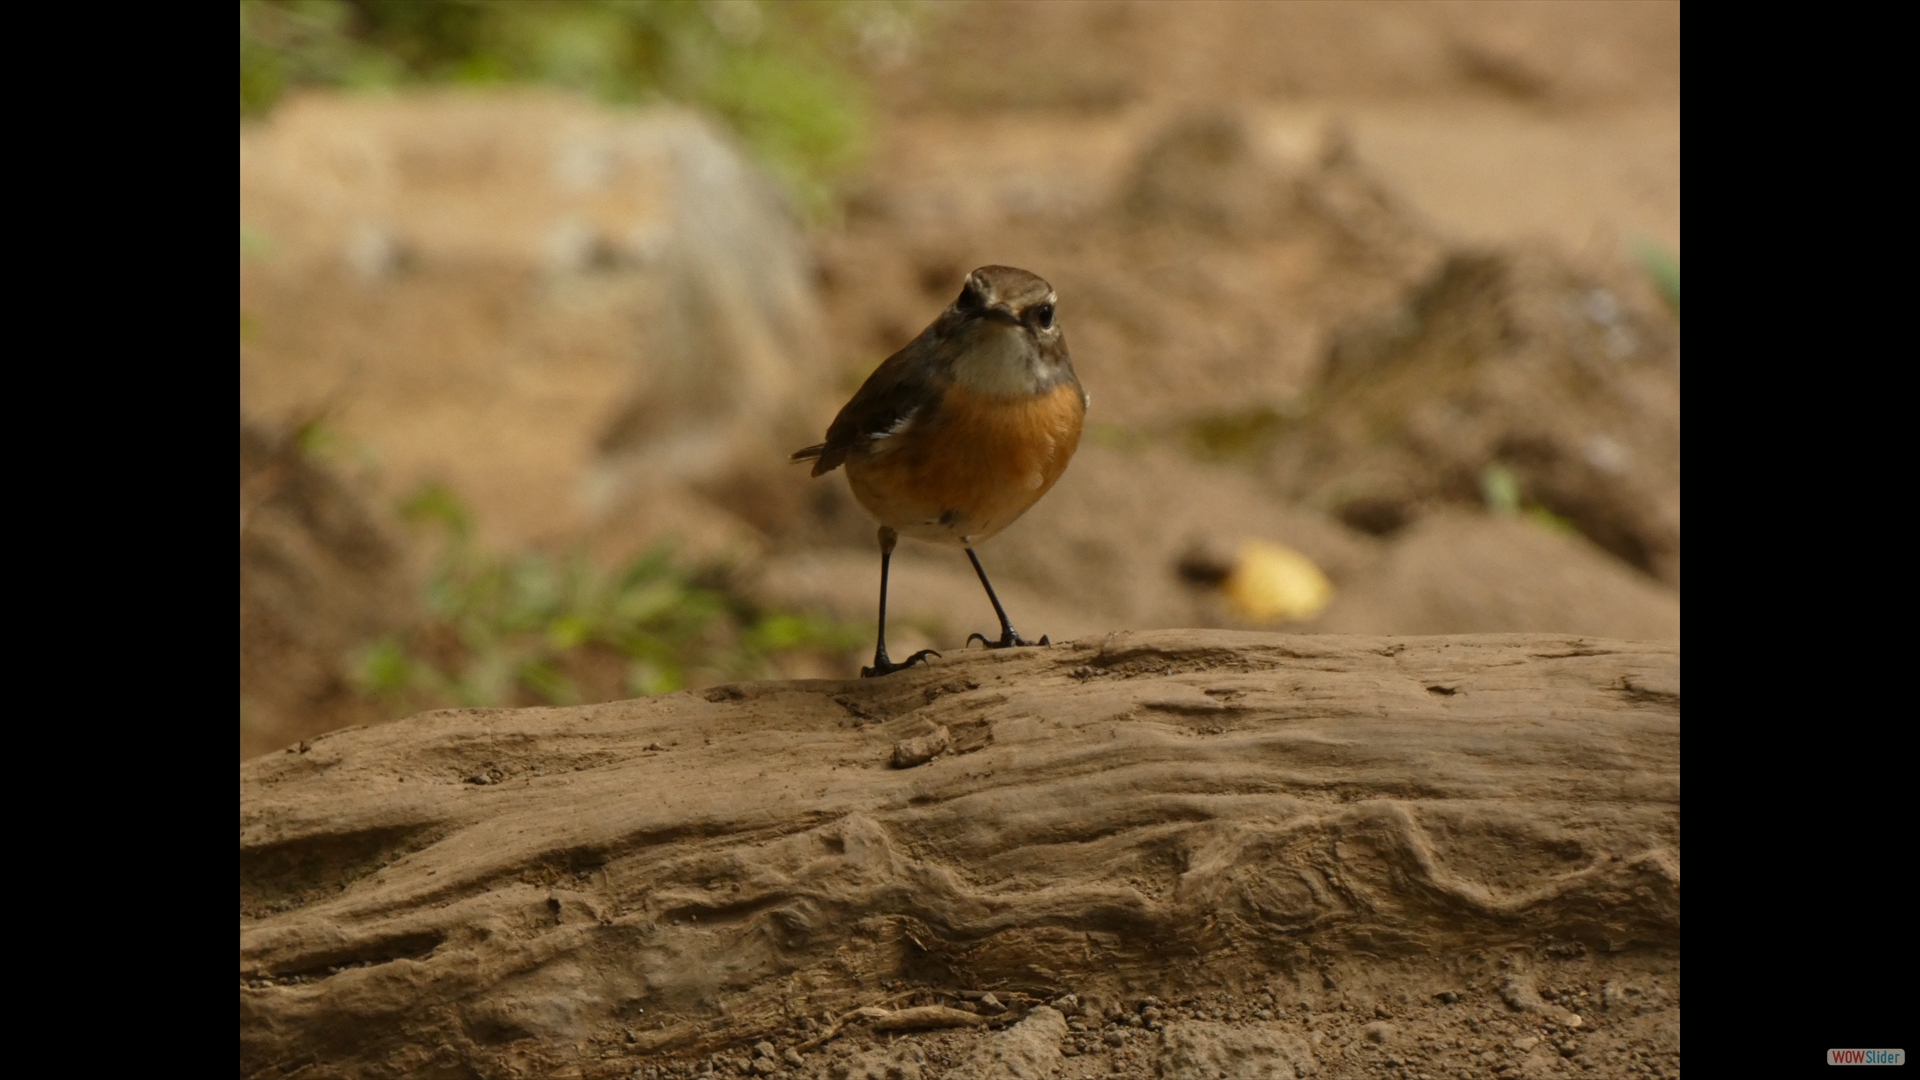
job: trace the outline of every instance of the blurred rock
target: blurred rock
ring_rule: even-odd
[[[1290,131],[1270,119],[1258,126],[1239,110],[1216,107],[1178,116],[1154,133],[1140,150],[1120,195],[1122,214],[1137,224],[1169,226],[1211,236],[1212,242],[1260,240],[1318,241],[1325,256],[1339,262],[1367,264],[1390,274],[1433,258],[1433,243],[1422,228],[1354,158],[1348,132],[1340,122],[1328,119],[1317,131]]]
[[[668,484],[714,477],[811,434],[811,423],[794,425],[785,411],[816,385],[821,341],[811,261],[778,195],[712,125],[683,109],[615,111],[555,93],[524,92],[310,95],[290,99],[270,120],[241,130],[241,218],[255,254],[242,258],[241,304],[258,329],[242,350],[242,403],[252,414],[279,418],[331,399],[342,431],[377,450],[396,491],[430,478],[447,481],[473,502],[482,526],[509,544],[567,536]]]
[[[1579,536],[1563,534],[1524,518],[1504,518],[1448,510],[1430,515],[1395,540],[1381,561],[1347,585],[1311,629],[1316,632],[1428,634],[1551,631],[1645,641],[1679,641],[1680,594],[1633,570]]]
[[[1270,473],[1289,495],[1361,524],[1413,518],[1423,506],[1449,502],[1481,505],[1489,467],[1511,471],[1523,503],[1544,507],[1632,566],[1675,586],[1679,580],[1679,329],[1642,279],[1611,277],[1541,250],[1457,254],[1401,304],[1343,331],[1333,344],[1325,377],[1310,413],[1288,427],[1268,461]]]
[[[1086,117],[1117,111],[1144,100],[1169,97],[1192,101],[1321,96],[1354,99],[1496,93],[1534,100],[1590,104],[1677,94],[1679,79],[1679,6],[1675,3],[1282,3],[1258,4],[1190,0],[1179,4],[1075,4],[1003,2],[970,6],[966,16],[938,23],[918,62],[899,73],[897,90],[924,112],[937,105],[958,111],[1053,109]]]
[[[1174,223],[1221,234],[1266,229],[1286,208],[1279,203],[1282,193],[1258,160],[1243,122],[1231,111],[1215,110],[1184,117],[1162,130],[1145,148],[1123,195],[1126,212],[1144,221]]]

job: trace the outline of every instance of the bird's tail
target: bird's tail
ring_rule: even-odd
[[[847,450],[843,447],[829,451],[826,442],[799,450],[790,455],[790,461],[797,463],[811,460],[815,462],[810,475],[817,477],[838,468],[845,459]]]

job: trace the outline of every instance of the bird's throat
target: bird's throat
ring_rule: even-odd
[[[955,382],[976,393],[996,397],[1022,397],[1045,392],[1057,379],[1051,379],[1035,342],[1022,327],[982,321],[970,328],[961,342],[951,370]]]

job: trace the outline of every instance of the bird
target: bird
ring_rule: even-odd
[[[997,640],[974,633],[988,649],[1051,644],[1047,635],[1032,643],[1017,633],[973,548],[1011,525],[1055,485],[1077,448],[1091,400],[1077,377],[1057,315],[1057,295],[1048,281],[1023,269],[989,264],[967,274],[958,297],[913,340],[882,362],[834,418],[823,442],[792,453],[792,462],[811,462],[814,478],[843,466],[856,500],[877,520],[881,559],[879,625],[873,665],[861,669],[862,678],[887,675],[940,653],[926,648],[897,663],[889,658],[885,641],[888,577],[891,557],[900,535],[964,549],[1001,623]]]

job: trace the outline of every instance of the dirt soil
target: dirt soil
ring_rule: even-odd
[[[1062,1076],[1666,1074],[1678,1056],[1679,666],[1675,648],[1548,635],[1388,638],[1167,631],[957,658],[879,680],[746,683],[581,708],[445,712],[329,735],[242,766],[240,924],[243,1076],[782,1075]]]

